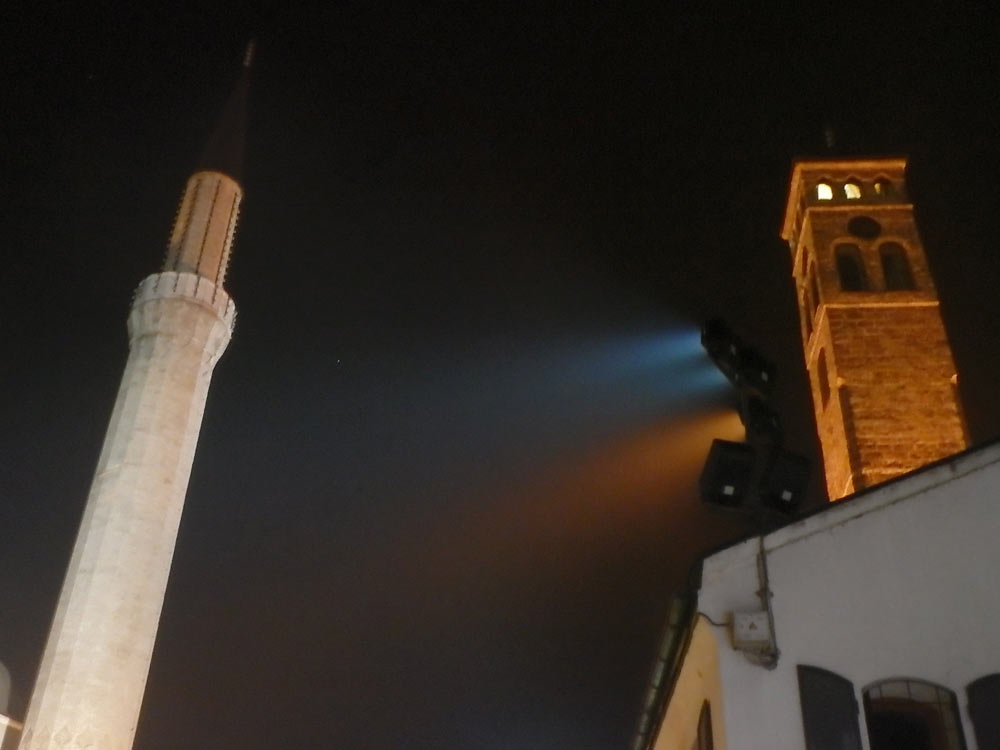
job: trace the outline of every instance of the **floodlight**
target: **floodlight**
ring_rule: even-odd
[[[702,328],[701,335],[701,341],[702,345],[713,359],[719,356],[733,344],[738,344],[738,340],[729,327],[724,321],[718,318],[713,318],[706,322]]]
[[[772,392],[774,380],[774,369],[757,350],[744,345],[722,319],[713,318],[703,326],[701,336],[702,345],[714,363],[733,384],[761,396],[766,397]]]
[[[748,444],[715,439],[713,443],[699,481],[700,493],[702,500],[710,503],[732,507],[741,507],[751,495],[756,457],[756,450]]]
[[[785,450],[777,450],[770,466],[761,481],[760,494],[763,503],[784,513],[793,513],[800,504],[806,491],[809,477],[809,462],[805,457]]]
[[[725,322],[717,318],[713,318],[703,326],[701,334],[701,343],[711,359],[716,365],[731,382],[735,382],[738,365],[738,357],[742,344]]]

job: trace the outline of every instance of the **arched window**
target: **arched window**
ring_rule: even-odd
[[[871,750],[897,750],[902,747],[911,750],[964,750],[965,744],[961,731],[955,694],[943,687],[921,680],[899,679],[877,683],[864,691],[865,714]]]
[[[807,291],[803,291],[802,297],[801,308],[806,330],[806,342],[811,337],[813,329],[812,316],[812,304]]]
[[[859,249],[857,245],[846,243],[837,245],[835,249],[836,263],[842,291],[848,292],[853,291],[863,291],[868,288],[866,276]]]
[[[856,200],[862,198],[862,193],[860,184],[854,181],[850,181],[844,184],[844,191],[845,197],[849,200]]]
[[[862,746],[858,722],[858,708],[852,683],[839,675],[816,667],[799,665],[797,669],[806,750],[860,750]]]
[[[821,349],[818,355],[817,364],[817,374],[821,397],[822,408],[826,409],[830,395],[830,389],[828,372],[825,354],[825,350]]]
[[[877,178],[874,183],[874,190],[876,194],[882,197],[886,197],[891,196],[893,192],[892,184],[887,178]]]
[[[814,265],[810,272],[809,279],[810,290],[812,297],[812,311],[814,318],[817,314],[819,305],[821,300],[817,280],[816,269]]]
[[[888,242],[880,245],[880,254],[884,278],[887,290],[913,290],[915,286],[909,262],[905,249],[899,243]]]
[[[833,200],[833,191],[831,185],[825,182],[819,182],[816,187],[816,195],[818,200]]]
[[[714,750],[714,744],[712,732],[712,727],[710,703],[706,700],[703,703],[699,716],[696,743],[693,750]]]
[[[983,748],[1000,748],[1000,674],[992,674],[973,681],[967,688],[969,713],[973,724],[978,747]]]

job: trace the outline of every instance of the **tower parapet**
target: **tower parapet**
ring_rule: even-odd
[[[802,338],[831,501],[960,451],[968,446],[956,390],[957,374],[939,308],[939,301],[906,188],[904,159],[894,159],[802,161],[794,166],[782,235],[790,249],[800,315]]]

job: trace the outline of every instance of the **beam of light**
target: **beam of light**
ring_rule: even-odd
[[[615,440],[549,468],[560,477],[555,483],[573,487],[572,514],[582,511],[584,516],[591,515],[586,509],[610,504],[619,512],[628,515],[627,506],[678,502],[677,495],[693,489],[712,442],[716,438],[738,441],[744,438],[744,430],[737,414],[729,410],[709,410],[680,418],[669,419],[631,435]]]
[[[391,528],[382,528],[378,537],[392,540],[393,559],[412,541],[414,557],[443,555],[427,568],[461,573],[455,559],[501,570],[547,539],[571,545],[574,536],[603,536],[621,530],[652,509],[669,508],[680,501],[697,503],[696,482],[713,437],[739,439],[742,429],[734,410],[723,408],[731,387],[701,349],[699,332],[692,326],[672,326],[638,336],[599,334],[555,341],[496,341],[473,350],[469,356],[446,359],[431,350],[400,378],[394,361],[379,362],[353,385],[349,411],[331,412],[323,422],[339,426],[329,438],[309,441],[323,450],[304,460],[303,476],[315,479],[318,494],[328,484],[328,464],[365,466],[367,471],[353,480],[365,492],[343,491],[343,476],[332,489],[342,513],[365,517],[379,507],[393,506]],[[343,543],[371,545],[371,537]],[[357,422],[357,431],[347,434],[341,428]],[[336,398],[344,399],[346,382],[342,382]]]
[[[665,421],[589,450],[565,455],[530,473],[512,486],[493,488],[494,498],[469,514],[427,517],[430,527],[418,531],[411,526],[410,543],[439,559],[427,567],[445,578],[466,576],[465,568],[454,565],[455,560],[476,560],[489,571],[478,571],[495,583],[507,578],[530,576],[540,554],[562,560],[559,570],[587,564],[588,550],[619,544],[631,529],[648,521],[651,513],[675,515],[680,509],[698,506],[697,479],[713,439],[741,440],[744,431],[737,415],[727,410],[713,410]]]
[[[344,452],[368,455],[382,467],[376,474],[411,477],[406,483],[450,494],[463,485],[473,488],[482,483],[517,481],[524,473],[637,432],[668,419],[723,406],[733,390],[701,348],[699,331],[693,326],[668,325],[639,335],[607,333],[553,341],[496,341],[472,351],[471,356],[444,358],[443,354],[431,351],[401,378],[392,363],[382,364],[383,372],[369,372],[357,382],[352,411],[363,414],[366,424],[393,424],[393,429],[361,434],[349,445],[341,433],[322,443],[327,454],[341,444]],[[342,401],[347,383],[341,381],[337,399]],[[344,424],[339,416],[330,422]]]
[[[641,411],[654,415],[697,408],[708,403],[718,403],[721,396],[731,391],[729,384],[701,347],[699,331],[693,327],[672,328],[639,336],[610,337],[599,341],[582,342],[546,350],[535,361],[523,363],[545,377],[535,379],[535,388],[549,380],[558,381],[561,397],[585,393],[594,404],[613,400],[623,415]]]
[[[683,328],[650,333],[640,336],[625,336],[592,343],[564,353],[569,370],[579,369],[599,380],[613,381],[634,372],[662,371],[666,368],[683,367],[703,362],[711,363],[700,344],[700,334],[696,329]]]

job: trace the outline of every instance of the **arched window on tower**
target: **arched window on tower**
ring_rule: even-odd
[[[803,318],[806,332],[806,343],[810,339],[813,330],[812,313],[812,303],[809,297],[808,291],[803,291],[802,296],[802,301],[801,305]]]
[[[991,674],[978,679],[971,683],[967,688],[969,713],[971,717],[978,746],[982,748],[1000,748],[1000,674]]]
[[[916,750],[964,750],[965,745],[961,730],[955,694],[944,687],[920,680],[896,679],[876,683],[864,691],[864,706],[871,750],[897,750],[901,748]]]
[[[858,722],[858,708],[852,683],[839,675],[817,667],[798,665],[797,670],[804,732],[807,750],[861,750],[861,740]]]
[[[859,247],[850,243],[836,245],[835,252],[836,263],[842,291],[848,292],[857,291],[863,291],[868,288],[866,276]]]
[[[817,362],[817,375],[820,391],[822,408],[825,409],[829,401],[830,393],[830,389],[829,378],[825,354],[825,350],[821,349],[818,355]]]
[[[844,191],[845,197],[849,200],[856,200],[862,198],[862,193],[860,183],[853,181],[848,181],[844,186]]]
[[[891,291],[900,290],[911,290],[915,288],[914,280],[905,248],[897,242],[886,242],[880,246],[880,254],[883,273],[887,290]]]
[[[833,200],[833,191],[831,185],[826,182],[819,182],[816,187],[816,196],[818,200]]]
[[[813,266],[809,274],[809,286],[811,295],[812,307],[812,313],[814,317],[817,317],[819,305],[821,301],[817,279],[817,275],[815,266]]]
[[[874,190],[877,195],[881,197],[887,197],[891,196],[893,191],[892,184],[887,178],[877,178],[874,183]]]

